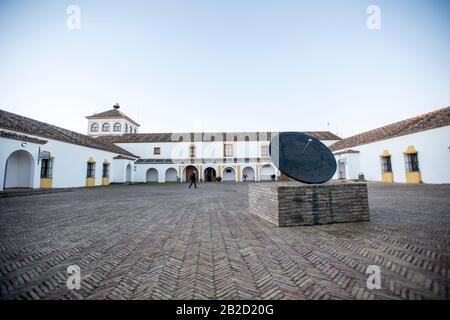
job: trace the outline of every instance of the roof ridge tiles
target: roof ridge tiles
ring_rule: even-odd
[[[450,107],[445,107],[423,114],[414,116],[407,119],[395,122],[382,127],[377,128],[345,138],[337,142],[330,146],[330,150],[335,151],[345,149],[378,141],[384,140],[396,137],[419,132],[446,126],[450,124]]]
[[[38,136],[59,141],[83,146],[96,149],[107,151],[118,154],[130,156],[137,158],[139,158],[131,153],[108,141],[102,141],[86,135],[72,131],[50,124],[44,122],[19,115],[0,109],[0,128],[22,133]]]

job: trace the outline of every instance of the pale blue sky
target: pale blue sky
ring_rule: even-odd
[[[0,0],[0,108],[84,133],[87,123],[84,116],[108,109],[118,101],[124,112],[142,124],[141,132],[245,130],[327,130],[347,136],[445,106],[450,106],[450,0],[290,1],[241,0],[177,1],[38,1]],[[81,30],[66,29],[66,7],[76,3],[81,9]],[[373,31],[366,28],[367,8],[371,3],[381,7],[381,30]]]

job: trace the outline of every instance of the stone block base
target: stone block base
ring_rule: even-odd
[[[294,182],[278,182],[276,183],[255,183],[249,185],[249,209],[250,213],[258,216],[280,227],[287,226],[295,226],[314,225],[346,222],[369,221],[369,216],[368,196],[366,183],[351,182],[347,183],[337,182],[328,182],[324,184],[317,184],[311,185]]]

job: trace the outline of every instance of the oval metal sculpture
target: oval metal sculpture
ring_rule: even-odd
[[[269,153],[274,164],[280,171],[289,177],[300,182],[311,184],[318,184],[323,183],[331,179],[334,175],[336,171],[336,163],[335,158],[330,149],[317,139],[301,132],[282,132],[273,137],[269,146]]]

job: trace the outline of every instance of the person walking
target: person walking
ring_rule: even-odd
[[[190,176],[190,180],[191,182],[189,186],[189,190],[193,184],[195,187],[196,188],[197,188],[196,181],[196,175],[195,171],[193,171]]]
[[[248,177],[248,175],[246,171],[244,170],[243,174],[244,182],[246,182]]]

